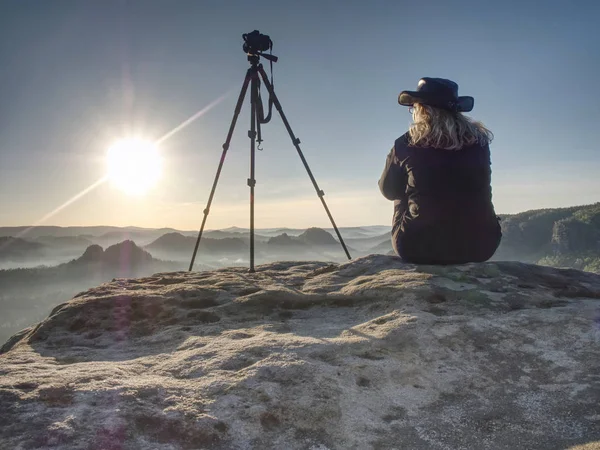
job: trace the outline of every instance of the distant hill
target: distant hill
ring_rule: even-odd
[[[303,233],[305,229],[280,228],[276,228],[278,229],[272,229],[264,230],[263,233],[268,234],[272,236],[276,236],[284,234],[286,234],[290,236],[296,237]]]
[[[144,228],[136,227],[93,226],[85,227],[76,226],[72,227],[46,226],[20,226],[18,227],[0,227],[0,236],[17,236],[29,239],[45,236],[53,236],[57,237],[64,236],[76,236],[80,235],[99,236],[112,231],[130,232],[134,231],[145,230]],[[24,236],[20,236],[23,232]]]
[[[211,252],[218,253],[240,252],[248,250],[248,245],[243,239],[239,238],[234,238],[212,239],[209,238],[205,239],[203,238],[200,244],[200,248],[204,248]]]
[[[233,238],[237,238],[241,239],[246,242],[249,242],[250,238],[250,234],[249,230],[245,231],[233,231],[213,230],[203,232],[202,238],[219,239]],[[256,242],[266,242],[271,237],[255,232],[254,237]],[[197,239],[197,232],[193,234],[194,239]]]
[[[393,251],[392,242],[391,243],[391,238],[388,238],[377,245],[373,247],[369,250],[369,253],[380,254],[389,254],[390,251]]]
[[[126,240],[134,240],[139,239],[145,237],[147,233],[140,231],[118,230],[113,230],[115,231],[110,231],[96,237],[96,240],[101,241],[110,241],[119,240],[117,241]]]
[[[154,259],[150,253],[139,247],[132,240],[127,240],[117,244],[113,245],[104,250],[100,246],[95,244],[87,248],[82,256],[68,263],[68,266],[75,267],[93,264],[103,266],[98,269],[105,272],[109,271],[124,272],[128,274],[123,276],[130,276],[129,274],[152,265],[158,261]]]
[[[286,232],[271,238],[267,242],[267,246],[291,246],[296,247],[305,245],[305,243],[297,238],[290,236]]]
[[[32,239],[33,241],[41,243],[48,245],[61,246],[77,246],[85,244],[89,246],[92,244],[89,238],[91,235],[79,235],[77,236],[40,236]]]
[[[361,251],[370,251],[377,245],[385,241],[390,242],[391,240],[391,226],[389,230],[384,233],[373,236],[366,237],[352,238],[345,238],[343,235],[346,244],[350,245]]]
[[[592,271],[600,272],[600,203],[574,207],[534,210],[512,215],[502,216],[501,226],[503,233],[502,242],[494,258],[495,260],[509,259],[563,267],[572,267]]]
[[[330,245],[339,245],[335,238],[328,232],[320,228],[313,227],[308,229],[304,232],[298,236],[298,240],[310,245],[322,246],[323,245],[327,246]]]
[[[45,247],[43,244],[36,242],[29,241],[24,239],[13,237],[0,237],[0,259],[11,260],[17,261],[39,257],[43,255]]]
[[[124,265],[128,265],[134,267],[152,263],[154,259],[151,254],[139,247],[131,239],[109,247],[105,250],[102,259],[103,263],[115,267],[121,267]]]
[[[218,231],[227,232],[233,232],[242,233],[249,232],[249,229],[245,228],[241,228],[236,226],[231,226],[233,227],[230,227],[218,230]],[[211,231],[216,231],[214,230],[208,230]]]
[[[206,231],[203,233],[203,237],[211,238],[215,239],[219,239],[231,237],[237,237],[245,235],[247,233],[243,233],[234,231],[214,230],[209,230],[211,231]]]
[[[291,236],[285,232],[282,233],[271,238],[267,241],[267,245],[271,247],[276,246],[291,246],[295,247],[308,246],[317,246],[315,247],[324,246],[339,245],[338,241],[336,241],[334,237],[326,231],[320,228],[313,227],[306,230],[298,236]]]
[[[87,263],[102,262],[104,255],[104,249],[100,245],[94,244],[88,247],[85,251],[81,257],[71,263]]]
[[[191,255],[197,241],[197,237],[185,236],[180,233],[169,233],[160,237],[145,247],[147,250],[163,253],[183,253]],[[249,245],[241,238],[228,238],[216,239],[203,237],[200,244],[200,250],[207,251],[213,253],[228,253],[232,252],[245,251]]]
[[[41,237],[34,238],[34,242],[40,243],[49,247],[56,248],[63,250],[68,249],[84,249],[93,243],[88,237],[78,236],[39,236]]]
[[[183,234],[176,232],[168,233],[161,236],[151,243],[144,247],[151,251],[156,251],[185,252],[190,252],[193,248],[195,244],[196,238],[189,236],[184,236]]]
[[[374,225],[372,226],[348,227],[340,227],[339,229],[342,236],[344,240],[355,239],[363,239],[376,236],[380,236],[385,233],[389,233],[392,225]],[[327,228],[322,228],[334,236],[336,231],[332,228]]]

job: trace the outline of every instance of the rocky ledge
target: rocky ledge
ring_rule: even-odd
[[[167,273],[141,279],[119,279],[83,293],[55,308],[45,321],[12,337],[4,346],[0,358],[0,448],[5,449],[314,449],[591,449],[600,446],[600,276],[574,270],[554,269],[512,262],[501,262],[442,267],[408,265],[388,256],[370,256],[342,264],[287,262],[261,266],[254,275],[239,267],[199,273]]]

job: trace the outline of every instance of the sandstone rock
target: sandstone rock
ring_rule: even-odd
[[[320,228],[313,227],[308,229],[298,236],[298,239],[301,241],[311,245],[330,245],[334,246],[339,244],[332,235],[328,232]]]
[[[304,245],[304,242],[296,238],[296,239],[290,236],[286,232],[268,239],[267,244],[271,246],[275,245],[288,246],[300,246]]]
[[[153,262],[151,254],[136,245],[134,241],[130,240],[127,240],[111,246],[104,250],[103,261],[107,266],[117,267],[125,265],[129,267],[136,267]]]
[[[80,263],[97,262],[102,262],[104,255],[104,250],[100,245],[96,244],[91,244],[93,245],[88,246],[85,251],[81,257],[76,260]]]
[[[394,257],[378,255],[358,259],[344,264],[284,262],[261,266],[254,275],[239,267],[199,273],[167,273],[141,279],[119,280],[94,288],[55,308],[48,319],[8,341],[0,357],[0,447],[8,449],[314,449],[535,449],[596,448],[600,440],[600,275],[508,262],[443,267],[406,265]]]

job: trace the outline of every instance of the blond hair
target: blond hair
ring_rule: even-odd
[[[493,133],[484,126],[481,122],[475,121],[459,112],[451,111],[416,103],[413,112],[413,122],[409,129],[410,145],[420,147],[431,147],[452,150],[458,150],[466,146],[477,144],[484,146],[489,144],[493,138]]]

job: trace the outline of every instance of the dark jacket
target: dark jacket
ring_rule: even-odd
[[[397,139],[387,158],[385,167],[379,182],[380,191],[387,199],[395,201],[392,234],[392,241],[397,254],[409,262],[429,264],[455,264],[488,260],[498,247],[501,237],[500,225],[492,202],[491,175],[491,163],[489,146],[474,145],[458,150],[450,150],[409,146],[408,133]]]

